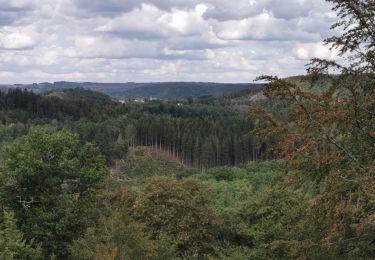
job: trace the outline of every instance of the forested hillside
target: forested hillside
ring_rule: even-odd
[[[75,93],[79,89],[85,89],[103,93],[113,98],[124,100],[131,99],[149,99],[172,100],[183,100],[205,96],[218,96],[224,93],[226,93],[249,89],[259,89],[260,84],[242,84],[220,83],[192,82],[173,82],[139,83],[99,83],[85,82],[81,83],[77,82],[56,82],[52,83],[36,83],[29,85],[25,84],[11,85],[0,85],[0,90],[6,91],[10,88],[15,88],[26,89],[38,93],[47,93],[59,91],[73,91],[70,89],[76,89]]]
[[[88,89],[80,88],[75,88],[73,89],[53,89],[48,91],[44,93],[45,96],[54,97],[58,97],[62,99],[73,100],[87,100],[101,102],[106,102],[111,101],[111,97],[105,94]]]
[[[264,83],[253,88],[212,96],[198,94],[185,100],[154,100],[118,102],[91,90],[65,88],[45,94],[14,87],[0,93],[0,259],[110,259],[374,259],[375,253],[375,51],[374,23],[375,5],[373,1],[330,0],[342,21],[333,27],[340,28],[341,35],[327,39],[346,60],[344,65],[322,59],[313,59],[307,75],[283,79],[273,76],[262,76],[258,79]]]

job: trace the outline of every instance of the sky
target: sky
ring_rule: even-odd
[[[304,74],[309,60],[314,57],[334,59],[337,55],[322,44],[322,40],[334,34],[329,28],[337,20],[337,15],[324,0],[116,0],[0,0],[0,84],[65,81],[126,82],[187,81],[222,82],[251,82],[258,76],[264,74],[282,77]]]

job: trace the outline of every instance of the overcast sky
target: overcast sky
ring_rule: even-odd
[[[250,82],[260,74],[287,76],[305,73],[305,65],[311,57],[334,58],[334,54],[321,44],[322,40],[333,33],[329,28],[336,18],[329,5],[322,0],[127,0],[0,0],[0,83],[26,83],[50,81],[90,81],[111,82],[190,81],[235,82]]]

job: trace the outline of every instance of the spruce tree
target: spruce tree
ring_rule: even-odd
[[[3,218],[0,224],[0,258],[9,260],[18,259],[42,259],[41,253],[41,249],[39,247],[33,248],[24,240],[22,232],[18,228],[14,217],[14,213],[10,211],[3,211]]]

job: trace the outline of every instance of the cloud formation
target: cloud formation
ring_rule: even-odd
[[[314,56],[334,59],[336,55],[321,44],[322,40],[332,34],[328,27],[336,20],[336,16],[324,0],[240,0],[236,1],[218,0],[106,0],[0,0],[0,83],[25,83],[64,80],[71,81],[96,81],[115,82],[136,81],[140,82],[157,81],[206,81],[229,82],[250,82],[259,74],[276,74],[280,76],[286,76],[304,73],[304,65]]]

